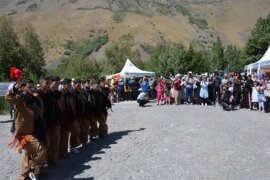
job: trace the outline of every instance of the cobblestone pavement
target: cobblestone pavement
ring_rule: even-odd
[[[46,168],[46,172],[48,176],[42,179],[48,180],[75,179],[117,179],[121,180],[126,179],[171,179],[244,179],[270,179],[270,114],[255,111],[241,110],[229,112],[223,111],[220,107],[188,106],[184,105],[176,106],[158,106],[154,103],[150,103],[147,107],[138,107],[137,102],[124,102],[113,105],[113,113],[110,112],[108,119],[109,129],[109,134],[106,139],[92,142],[81,148],[81,152],[79,155],[71,154],[69,159],[59,161],[55,167]],[[0,133],[1,137],[0,156],[0,161],[1,165],[0,172],[0,179],[15,179],[19,171],[21,156],[7,147],[11,135],[9,131],[11,124],[8,120],[8,116],[0,116]]]

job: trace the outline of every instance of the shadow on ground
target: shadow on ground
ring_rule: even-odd
[[[3,121],[0,121],[0,123],[10,123],[15,121],[13,120],[7,120]]]
[[[47,177],[40,178],[43,180],[59,179],[68,180],[75,179],[84,180],[82,179],[93,180],[94,178],[95,177],[79,178],[73,177],[82,173],[86,170],[91,168],[89,164],[89,162],[97,160],[101,160],[103,158],[99,157],[92,157],[95,155],[100,154],[104,154],[104,149],[111,148],[110,144],[117,144],[117,141],[123,137],[128,135],[133,132],[145,130],[145,128],[141,128],[137,130],[130,130],[115,132],[113,132],[107,135],[106,138],[93,141],[78,150],[82,151],[79,153],[81,154],[74,155],[76,154],[71,154],[69,158],[64,160],[59,160],[59,161],[56,166],[57,167],[49,167],[45,169],[45,171],[47,175]]]

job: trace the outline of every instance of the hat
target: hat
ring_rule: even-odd
[[[21,70],[16,68],[17,67],[10,67],[10,78],[20,78],[20,77],[22,73],[22,71]]]
[[[131,77],[131,80],[135,79],[133,78],[135,77]]]
[[[192,71],[189,71],[188,74],[192,74]]]
[[[142,91],[142,88],[139,88],[138,91]]]

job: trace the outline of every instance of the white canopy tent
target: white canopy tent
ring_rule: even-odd
[[[129,59],[127,59],[125,64],[123,68],[120,73],[117,73],[112,75],[106,76],[106,79],[112,79],[114,77],[124,78],[137,77],[142,77],[147,76],[151,77],[155,76],[155,73],[154,72],[146,71],[141,70],[134,65]]]
[[[246,70],[248,74],[251,74],[254,70],[257,71],[258,74],[262,68],[263,69],[270,68],[270,45],[267,50],[263,56],[260,60],[254,63],[252,63],[248,65],[245,66],[245,70]]]

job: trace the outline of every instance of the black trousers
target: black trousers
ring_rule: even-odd
[[[222,102],[223,110],[230,111],[231,109],[230,103],[226,102]]]
[[[207,106],[208,98],[201,98],[201,102],[204,106],[206,104]]]
[[[139,106],[144,106],[148,101],[147,100],[143,100],[137,99],[137,101],[139,104]]]
[[[213,87],[213,103],[215,106],[216,102],[216,97],[218,97],[218,102],[220,103],[221,94],[220,91],[220,87]]]

